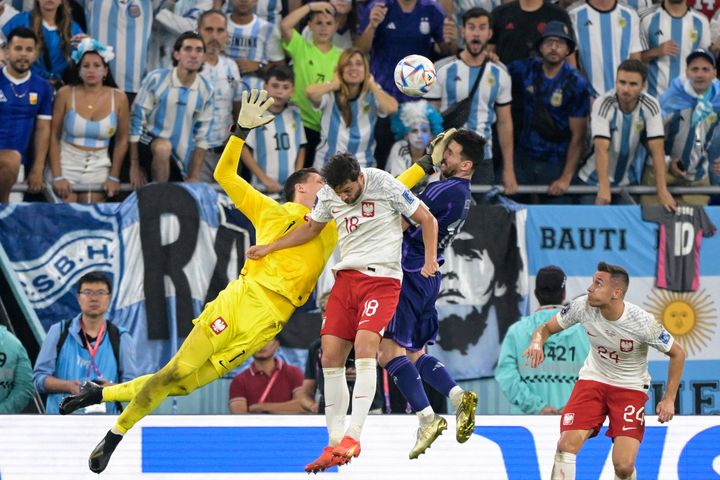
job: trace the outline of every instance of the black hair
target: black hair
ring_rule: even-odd
[[[82,276],[79,280],[77,284],[77,290],[78,294],[81,290],[84,283],[103,283],[107,286],[108,292],[112,293],[112,286],[108,276],[101,272],[95,271],[94,272],[90,272]]]
[[[467,129],[460,129],[453,133],[449,141],[455,141],[462,147],[461,158],[472,161],[473,165],[473,168],[477,168],[484,159],[484,147],[486,143],[485,139],[475,132]]]
[[[191,31],[186,31],[177,38],[173,47],[173,52],[179,52],[181,49],[185,40],[190,39],[194,39],[198,40],[202,43],[203,47],[203,51],[206,51],[205,43],[201,36],[197,32]],[[178,61],[173,57],[172,62],[173,66],[178,66]]]
[[[294,75],[293,70],[289,67],[285,65],[272,65],[267,71],[265,77],[265,81],[268,82],[271,78],[275,78],[279,81],[289,81],[294,84]]]
[[[549,305],[561,305],[564,299],[564,289],[554,292],[540,291],[536,289],[534,293],[538,301],[540,306]]]
[[[110,67],[99,52],[92,50],[84,53],[77,63],[72,62],[71,67],[68,71],[68,79],[67,83],[71,85],[81,85],[82,83],[79,73],[81,67],[82,59],[88,54],[93,53],[99,56],[107,70],[107,74],[103,79],[102,85],[114,88],[119,88],[113,77]]]
[[[294,202],[295,198],[295,187],[297,184],[301,184],[307,181],[309,176],[314,173],[319,175],[321,173],[316,169],[311,167],[301,169],[291,174],[286,180],[283,189],[285,200],[289,202]]]
[[[29,39],[32,39],[37,45],[37,38],[33,30],[29,28],[25,27],[16,27],[9,33],[6,40],[6,44],[9,45],[14,37]]]
[[[343,185],[349,181],[357,181],[360,173],[360,165],[352,154],[346,152],[333,155],[323,169],[322,174],[329,186],[334,189]]]
[[[462,17],[462,24],[464,28],[470,19],[485,17],[488,19],[489,27],[491,30],[493,26],[492,15],[488,10],[480,7],[473,7],[465,12]]]
[[[617,72],[623,71],[628,72],[639,73],[642,77],[643,82],[647,81],[648,72],[647,67],[644,63],[639,60],[635,59],[626,59],[617,67]]]

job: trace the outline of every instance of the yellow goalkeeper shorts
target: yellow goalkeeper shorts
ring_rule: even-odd
[[[214,353],[210,359],[221,377],[241,364],[250,356],[264,346],[282,330],[295,308],[285,297],[271,291],[244,277],[240,277],[230,283],[212,302],[208,303],[198,318],[192,322],[205,334],[212,344]]]

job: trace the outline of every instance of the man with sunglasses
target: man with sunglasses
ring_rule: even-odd
[[[103,386],[130,380],[137,376],[135,369],[135,348],[134,341],[128,332],[106,320],[105,316],[110,304],[112,295],[111,283],[107,276],[99,272],[90,272],[80,278],[77,289],[77,297],[81,313],[69,320],[64,320],[51,326],[39,353],[33,374],[33,380],[39,392],[47,394],[46,414],[58,414],[60,402],[68,393],[75,395],[80,392],[80,385],[89,379]],[[115,404],[109,403],[78,410],[81,413],[119,413]]]

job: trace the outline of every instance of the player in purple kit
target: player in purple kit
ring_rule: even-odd
[[[477,396],[475,392],[461,390],[442,363],[424,351],[426,343],[434,343],[438,330],[438,316],[435,305],[440,289],[440,276],[424,277],[420,273],[424,260],[424,246],[422,240],[422,229],[406,224],[403,242],[403,279],[399,303],[394,316],[387,328],[380,346],[379,363],[384,366],[417,415],[420,423],[415,444],[409,455],[411,460],[422,454],[446,427],[434,428],[433,421],[435,415],[423,388],[421,378],[439,392],[450,398],[457,412],[456,440],[461,443],[467,441],[474,431]],[[446,138],[434,147],[431,155],[441,154],[440,171],[445,180],[430,184],[419,197],[438,221],[438,263],[444,263],[442,253],[461,229],[468,214],[471,201],[470,182],[474,169],[483,161],[484,139],[474,132],[465,129],[446,133]]]
[[[32,171],[26,174],[30,191],[39,191],[43,185],[42,175],[50,139],[50,121],[52,114],[52,91],[46,80],[32,73],[30,69],[37,56],[37,39],[32,30],[24,27],[14,28],[8,35],[7,44],[7,64],[0,72],[0,202],[8,202],[11,188],[17,179],[21,164],[28,166],[25,155],[34,131],[35,151],[35,160],[32,164]]]

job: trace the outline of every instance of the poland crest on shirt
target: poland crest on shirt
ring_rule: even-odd
[[[422,202],[400,182],[387,172],[374,168],[362,168],[361,173],[364,179],[364,185],[361,195],[353,204],[347,204],[327,185],[318,192],[316,202],[310,217],[317,222],[326,223],[335,219],[338,231],[338,242],[341,260],[332,268],[335,272],[342,270],[357,270],[367,275],[388,277],[402,279],[401,254],[403,233],[401,221],[401,216],[411,217]]]

